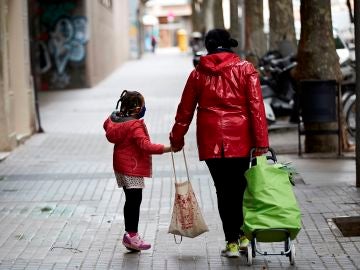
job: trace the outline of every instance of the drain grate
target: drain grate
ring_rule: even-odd
[[[360,236],[360,216],[352,216],[350,217],[340,217],[334,218],[332,219],[343,235],[345,237],[351,237]]]

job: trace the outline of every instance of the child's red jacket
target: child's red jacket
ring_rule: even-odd
[[[145,124],[143,120],[135,119],[123,122],[115,122],[110,117],[105,121],[103,126],[106,132],[106,136],[109,142],[114,143],[113,164],[114,171],[127,175],[143,177],[151,177],[152,173],[152,161],[151,154],[160,154],[164,153],[164,146],[161,144],[152,144]]]

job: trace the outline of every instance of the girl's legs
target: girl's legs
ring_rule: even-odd
[[[138,227],[140,212],[140,207],[142,200],[142,189],[138,188],[130,189],[123,187],[125,195],[124,213],[125,227],[125,231],[129,233],[137,233],[138,231]]]
[[[142,188],[135,188],[131,189],[123,187],[126,199],[125,201],[124,208],[125,232],[123,239],[123,243],[125,247],[133,251],[147,250],[147,249],[151,248],[151,244],[147,243],[141,238],[138,233],[138,228],[140,212],[140,207],[142,199]]]
[[[243,215],[242,206],[243,196],[246,186],[246,180],[243,173],[248,169],[249,158],[222,158],[218,159],[210,159],[205,161],[211,173],[215,186],[217,195],[219,215],[222,221],[225,236],[225,240],[229,243],[237,242],[239,238],[243,233],[240,228],[243,224]]]

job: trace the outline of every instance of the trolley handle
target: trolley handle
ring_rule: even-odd
[[[269,147],[267,152],[263,154],[267,154],[269,152],[271,153],[271,156],[266,156],[267,160],[271,160],[275,163],[277,163],[277,160],[275,152],[273,148]],[[253,167],[252,166],[252,162],[257,158],[254,156],[253,157],[254,151],[255,153],[256,148],[251,148],[250,153],[250,157],[249,168]]]

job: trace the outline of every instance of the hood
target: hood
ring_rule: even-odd
[[[200,57],[200,61],[198,66],[197,68],[207,73],[215,74],[219,74],[223,72],[223,70],[234,65],[239,62],[240,59],[239,56],[234,53],[228,52],[221,52],[219,53],[215,53]]]
[[[118,123],[125,122],[136,119],[133,117],[124,117],[120,116],[118,111],[113,111],[111,115],[110,116],[111,121],[114,122]]]
[[[104,128],[106,132],[106,136],[109,142],[116,143],[120,143],[124,141],[128,136],[131,132],[130,132],[134,127],[134,125],[140,125],[143,120],[133,119],[135,118],[129,119],[121,119],[124,121],[113,121],[116,120],[111,117],[104,123]]]

